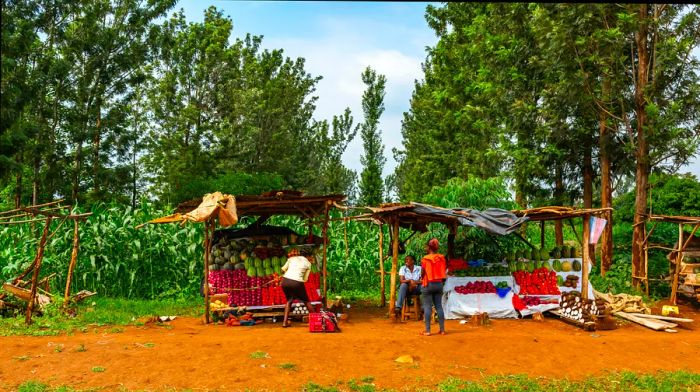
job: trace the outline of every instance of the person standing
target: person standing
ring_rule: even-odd
[[[400,286],[397,301],[395,305],[395,314],[399,315],[405,299],[408,295],[421,295],[421,267],[415,265],[415,258],[411,255],[407,255],[405,258],[405,265],[401,267],[399,272]]]
[[[299,300],[304,302],[310,313],[313,309],[308,297],[304,284],[309,278],[311,267],[311,263],[306,257],[302,256],[297,248],[293,248],[288,251],[288,260],[282,268],[284,274],[282,278],[281,285],[282,289],[287,300],[284,313],[284,317],[282,327],[289,327],[291,324],[289,317],[291,306],[294,300]],[[311,258],[315,263],[315,258]]]
[[[421,335],[428,336],[432,335],[430,329],[432,309],[434,305],[436,311],[441,335],[446,334],[444,326],[444,314],[442,306],[442,295],[444,282],[446,278],[446,260],[444,255],[438,253],[439,247],[439,243],[437,239],[433,237],[426,245],[426,251],[427,255],[421,260],[421,265],[422,283],[421,296],[424,312],[425,330],[421,332]]]

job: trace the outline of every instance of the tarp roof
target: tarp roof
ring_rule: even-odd
[[[385,204],[377,208],[369,207],[373,219],[388,224],[398,218],[399,226],[422,232],[427,230],[427,225],[436,222],[448,225],[458,225],[472,227],[478,227],[492,234],[503,235],[511,233],[529,218],[519,218],[507,210],[492,208],[482,211],[467,209],[448,209],[415,202],[405,204]]]
[[[234,196],[229,195],[225,195],[220,192],[215,192],[210,194],[206,194],[200,202],[194,207],[183,214],[179,212],[147,222],[153,224],[170,223],[190,221],[191,222],[205,222],[214,216],[218,217],[220,226],[228,226],[235,225],[238,221],[238,216],[236,210],[236,201]],[[140,225],[136,228],[143,226],[144,225]]]
[[[301,192],[285,190],[283,191],[273,191],[257,195],[239,195],[235,196],[236,208],[238,216],[261,216],[284,215],[299,215],[311,219],[317,216],[324,215],[326,207],[331,208],[344,201],[346,197],[338,194],[321,196],[304,196]],[[189,200],[178,205],[176,212],[181,213],[190,212],[197,204],[197,200]]]

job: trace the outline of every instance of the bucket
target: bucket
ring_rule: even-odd
[[[678,307],[676,306],[664,305],[662,308],[662,315],[664,316],[668,316],[669,314],[673,314],[678,315],[679,313]]]

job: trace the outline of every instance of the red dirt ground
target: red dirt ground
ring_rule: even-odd
[[[123,332],[109,333],[104,329],[56,337],[0,337],[0,389],[15,390],[16,386],[29,380],[78,388],[102,387],[106,390],[188,388],[199,390],[297,390],[308,382],[326,385],[372,375],[375,386],[408,390],[435,385],[449,376],[478,380],[484,375],[511,374],[576,379],[623,370],[650,373],[660,370],[686,370],[700,373],[700,313],[684,306],[682,315],[697,320],[674,333],[656,332],[634,324],[625,324],[616,330],[587,332],[550,317],[539,323],[532,320],[493,320],[489,327],[475,327],[448,320],[446,336],[418,337],[421,326],[419,322],[391,323],[375,308],[353,308],[349,320],[341,325],[343,332],[338,334],[310,334],[305,324],[297,323],[285,330],[277,323],[246,327],[204,326],[198,318],[180,318],[164,326],[125,327]],[[418,358],[415,364],[398,364],[393,360],[403,354],[411,354]],[[270,358],[254,359],[249,355],[257,350],[268,353]],[[295,363],[296,371],[279,369],[281,363]],[[105,372],[94,372],[92,367],[103,367]],[[64,345],[61,352],[55,351],[56,345]],[[82,344],[87,351],[75,351]]]

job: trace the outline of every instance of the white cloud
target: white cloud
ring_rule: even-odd
[[[306,70],[314,76],[324,76],[317,86],[318,101],[315,116],[317,120],[330,119],[335,115],[340,114],[347,106],[351,110],[356,123],[362,122],[363,118],[361,107],[362,94],[365,87],[360,75],[368,65],[387,78],[386,95],[384,101],[385,111],[380,121],[385,147],[384,155],[388,159],[384,171],[385,175],[393,172],[396,165],[391,148],[401,146],[401,121],[404,111],[408,110],[415,79],[422,78],[421,63],[424,57],[423,52],[409,53],[393,48],[388,49],[362,41],[364,36],[358,28],[350,29],[343,28],[342,24],[330,23],[322,23],[329,28],[328,33],[316,38],[282,38],[270,37],[263,40],[264,46],[268,48],[284,48],[286,55],[293,57],[304,57],[306,61]],[[343,158],[346,166],[359,172],[361,168],[362,142],[359,136],[350,144]]]

